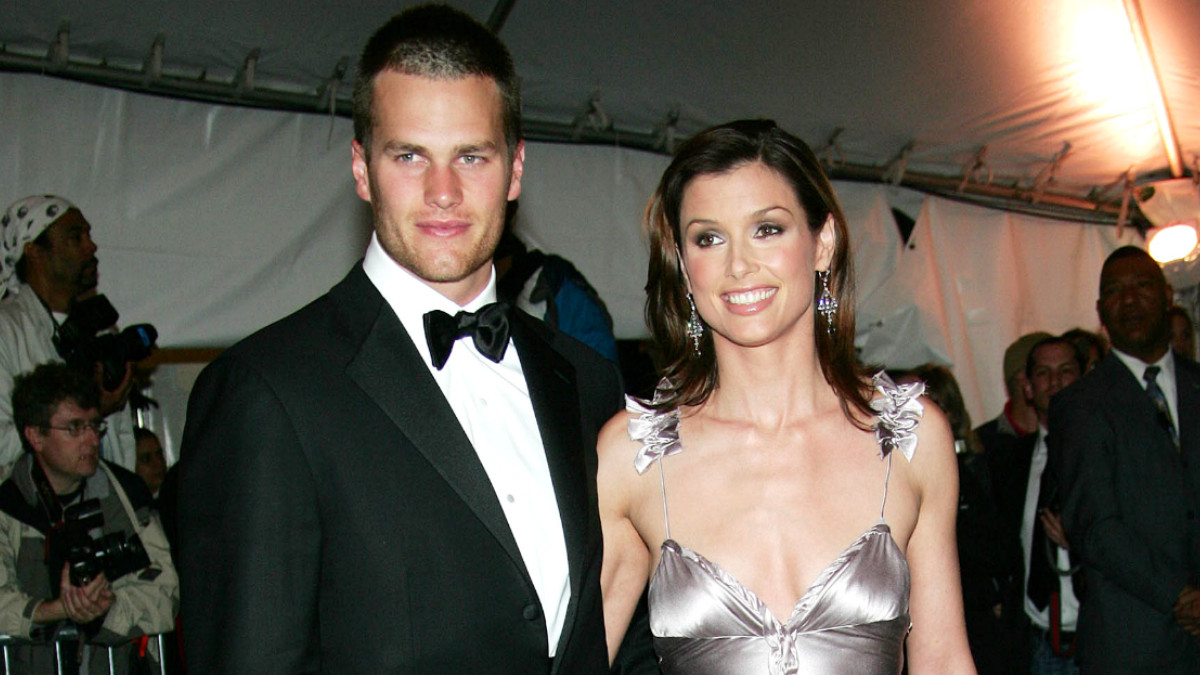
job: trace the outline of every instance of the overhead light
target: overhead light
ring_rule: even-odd
[[[1148,235],[1148,249],[1152,258],[1161,264],[1186,258],[1195,250],[1199,239],[1196,227],[1196,221],[1189,222],[1179,222],[1162,227],[1153,229]]]
[[[1180,178],[1154,182],[1138,187],[1135,191],[1139,209],[1155,227],[1147,233],[1148,248],[1152,257],[1161,263],[1194,257],[1198,237],[1197,228],[1200,224],[1200,191],[1192,178]]]

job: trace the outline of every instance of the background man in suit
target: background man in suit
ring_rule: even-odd
[[[1109,256],[1102,269],[1097,309],[1112,341],[1112,350],[1094,370],[1052,400],[1049,418],[1051,463],[1058,466],[1063,498],[1062,521],[1073,550],[1082,556],[1086,581],[1078,625],[1080,665],[1083,673],[1200,673],[1200,590],[1200,526],[1196,518],[1200,501],[1200,367],[1170,354],[1167,312],[1170,296],[1162,271],[1144,250],[1125,246]]]
[[[179,482],[183,605],[188,669],[205,673],[602,673],[608,670],[598,581],[602,551],[594,481],[596,431],[622,404],[617,370],[593,351],[528,316],[496,304],[492,254],[501,233],[506,203],[519,195],[524,160],[516,77],[508,52],[493,34],[464,14],[441,5],[410,8],[381,27],[364,47],[355,84],[352,171],[357,194],[372,205],[375,232],[362,263],[324,297],[228,350],[199,378],[190,401]]]

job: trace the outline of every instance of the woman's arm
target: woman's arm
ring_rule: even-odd
[[[633,461],[636,448],[627,435],[628,414],[622,411],[609,421],[601,431],[598,440],[598,466],[597,487],[604,544],[601,580],[605,626],[610,664],[615,657],[648,578],[651,558],[650,552],[630,518],[631,494],[637,475]]]
[[[945,673],[976,673],[966,636],[955,533],[958,496],[958,476],[952,436],[943,413],[930,401],[924,398],[925,414],[918,431],[919,445],[910,465],[910,472],[918,499],[917,522],[908,543],[906,554],[911,575],[910,613],[913,625],[907,647],[909,671],[915,675],[932,672]]]

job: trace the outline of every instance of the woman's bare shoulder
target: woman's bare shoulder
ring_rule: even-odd
[[[933,452],[948,452],[953,456],[953,438],[947,417],[938,405],[928,396],[922,395],[919,399],[923,408],[922,420],[916,429],[922,445],[935,445]]]
[[[619,411],[604,424],[598,435],[598,452],[603,463],[605,457],[618,453],[625,453],[631,448],[636,448],[637,444],[630,438],[628,431],[629,422],[638,416],[627,408]]]
[[[678,423],[678,413],[674,411],[655,411],[637,399],[627,398],[626,409],[617,413],[601,429],[598,439],[598,451],[601,475],[610,479],[631,480],[645,473],[656,460],[680,450],[677,427]]]
[[[925,395],[920,398],[923,409],[921,421],[915,430],[918,440],[917,449],[912,459],[914,476],[923,487],[933,485],[945,485],[948,478],[957,476],[957,466],[953,436],[946,416],[937,404]]]
[[[636,458],[643,444],[630,436],[630,425],[638,421],[642,414],[634,407],[637,402],[633,399],[627,399],[627,407],[619,411],[603,425],[599,433],[597,447],[599,470],[602,475],[609,474],[609,479],[621,477],[628,478],[625,474],[637,475],[634,469]]]

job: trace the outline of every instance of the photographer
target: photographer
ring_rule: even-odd
[[[115,321],[116,312],[96,292],[98,273],[95,245],[90,236],[91,227],[78,208],[60,196],[30,196],[13,203],[0,218],[0,293],[6,293],[0,305],[0,464],[11,463],[21,455],[20,432],[13,422],[10,397],[14,377],[42,363],[66,359],[63,350],[96,341],[95,317],[103,313],[88,312],[89,321],[72,321],[86,298],[100,302],[110,310],[111,322],[99,328],[108,329]],[[101,447],[103,457],[131,470],[136,466],[136,456],[131,417],[125,409],[132,381],[128,362],[107,366],[109,373],[103,373],[99,362],[74,363],[94,375],[101,388],[100,410],[110,427]],[[63,330],[82,324],[83,328],[69,331],[69,344],[63,344]],[[86,350],[76,350],[84,357]]]
[[[152,509],[149,494],[139,476],[99,459],[99,444],[106,427],[98,412],[96,385],[88,377],[62,363],[48,363],[17,377],[12,398],[13,411],[26,453],[11,466],[8,477],[0,486],[0,632],[34,641],[10,650],[10,673],[51,673],[56,654],[51,639],[64,642],[62,672],[109,673],[107,646],[114,646],[115,672],[127,672],[136,646],[133,638],[171,630],[178,603],[178,582],[164,534]]]

